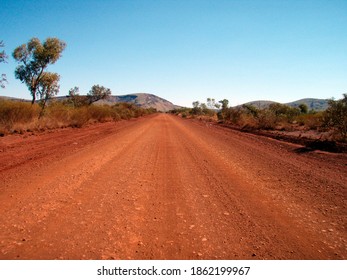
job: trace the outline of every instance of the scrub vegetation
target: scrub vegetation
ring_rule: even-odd
[[[106,105],[88,105],[76,106],[69,98],[64,101],[51,101],[45,110],[43,114],[40,105],[36,103],[14,101],[8,100],[0,100],[0,136],[13,133],[35,132],[50,129],[69,127],[79,127],[98,122],[114,121],[125,120],[139,117],[156,112],[156,109],[146,109],[135,106],[137,105],[126,103],[118,103],[112,106]]]
[[[193,108],[181,108],[173,110],[170,112],[185,118],[197,118],[202,120],[215,121],[231,126],[250,131],[255,130],[271,130],[288,132],[299,131],[314,131],[324,133],[329,135],[330,140],[347,142],[347,94],[343,94],[343,98],[339,100],[330,99],[328,108],[324,111],[317,112],[313,110],[309,111],[307,105],[301,104],[297,107],[293,107],[286,105],[277,103],[273,103],[265,108],[259,108],[253,105],[243,104],[245,105],[234,107],[229,107],[229,101],[226,99],[222,100],[217,103],[214,99],[208,98],[206,103],[202,103],[198,101],[192,102]]]

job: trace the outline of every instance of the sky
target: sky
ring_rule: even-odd
[[[0,72],[7,75],[8,83],[5,89],[0,89],[0,95],[31,99],[30,94],[26,86],[14,77],[14,71],[18,64],[12,57],[13,50],[36,36],[42,41],[49,37],[56,37],[66,42],[67,46],[59,60],[46,70],[60,74],[60,96],[67,95],[70,88],[78,86],[81,94],[86,94],[95,83],[110,88],[114,95],[137,93],[149,93],[157,95],[178,105],[191,107],[193,101],[205,102],[208,97],[218,100],[227,99],[233,106],[256,100],[270,100],[284,103],[308,97],[340,99],[347,90],[347,0],[290,0],[286,1],[274,0],[164,0],[70,0],[66,1],[38,0],[0,0],[0,17],[1,29],[0,38],[5,44],[4,50],[9,56],[7,64],[0,63]]]

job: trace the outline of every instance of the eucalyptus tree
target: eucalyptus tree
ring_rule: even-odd
[[[104,99],[111,95],[112,93],[110,89],[103,86],[97,85],[93,85],[87,96],[89,100],[89,104],[93,104],[92,103],[101,99]]]
[[[40,101],[39,104],[41,108],[41,111],[39,117],[42,117],[46,104],[48,99],[58,94],[59,90],[59,81],[60,77],[57,73],[45,72],[44,72],[39,82],[37,89],[38,96],[40,97]]]
[[[54,94],[57,94],[59,89],[58,83],[59,79],[59,75],[55,73],[46,72],[47,67],[51,64],[53,64],[60,58],[62,53],[66,46],[66,43],[56,38],[48,38],[43,43],[37,38],[32,38],[27,44],[23,44],[15,49],[13,53],[13,58],[20,64],[15,71],[15,77],[27,86],[32,97],[32,104],[35,102],[37,97],[46,100]]]

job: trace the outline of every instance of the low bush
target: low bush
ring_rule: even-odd
[[[312,129],[314,130],[322,128],[323,122],[323,113],[321,112],[317,112],[319,113],[314,113],[302,114],[296,117],[295,119],[298,124],[304,127],[304,129]]]

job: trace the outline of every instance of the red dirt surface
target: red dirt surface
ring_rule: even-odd
[[[16,136],[7,136],[0,139],[0,259],[347,259],[347,213],[346,209],[347,155],[315,151],[308,152],[300,146],[236,131],[197,121],[181,119],[171,115],[159,114],[139,119],[114,123],[103,123],[80,129],[64,129],[38,135]]]

